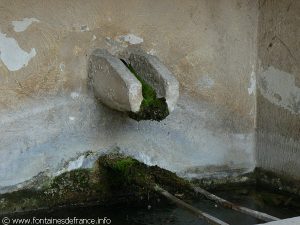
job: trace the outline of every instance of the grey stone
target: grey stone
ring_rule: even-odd
[[[141,103],[143,99],[142,92],[142,86],[140,82],[135,78],[124,64],[117,58],[111,55],[108,51],[100,49],[96,49],[91,55],[89,59],[89,67],[88,74],[90,81],[92,87],[95,95],[103,103],[111,108],[121,111],[127,111],[138,112],[140,108]]]
[[[143,79],[147,82],[152,85],[156,92],[159,97],[164,97],[166,100],[168,106],[169,112],[172,112],[174,109],[179,96],[179,84],[177,80],[174,76],[163,64],[156,56],[150,55],[140,50],[130,50],[129,54],[129,61],[132,66]]]
[[[97,49],[92,54],[89,61],[89,70],[88,72],[95,96],[101,100],[105,104],[111,108],[121,111],[127,111],[138,112],[143,99],[142,92],[142,85],[131,73],[125,65],[118,58],[111,55],[108,51],[101,49]],[[169,70],[163,65],[157,57],[147,54],[139,49],[132,49],[128,51],[126,60],[130,63],[140,76],[154,88],[158,97],[165,97],[168,106],[169,112],[173,111],[179,96],[179,83]]]
[[[263,224],[268,225],[296,225],[300,224],[300,217],[295,217],[291,218],[285,219],[277,221],[276,221],[265,223]]]

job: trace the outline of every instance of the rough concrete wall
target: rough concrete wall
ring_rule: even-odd
[[[258,166],[296,179],[300,179],[300,164],[299,160],[300,154],[300,72],[299,64],[300,60],[300,2],[292,0],[283,1],[273,0],[260,1],[258,41],[258,62],[259,70],[258,74],[257,111],[257,156]]]
[[[254,141],[253,123],[255,116],[255,79],[257,12],[257,1],[230,0],[148,1],[129,0],[125,1],[74,1],[60,0],[43,1],[29,0],[27,1],[0,1],[0,124],[0,153],[0,186],[13,185],[28,179],[42,171],[55,171],[77,153],[92,150],[102,151],[113,146],[118,146],[129,154],[132,154],[150,164],[157,164],[187,176],[192,175],[197,176],[201,172],[226,172],[252,169],[254,165]],[[132,44],[139,44],[146,51],[159,57],[175,75],[180,83],[181,93],[178,105],[169,117],[160,123],[146,121],[138,123],[129,119],[124,115],[110,110],[95,102],[92,94],[87,88],[87,58],[94,48],[105,48],[115,54]]]

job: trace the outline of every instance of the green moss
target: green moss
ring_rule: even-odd
[[[48,205],[48,200],[45,195],[43,191],[37,190],[33,190],[23,189],[25,190],[21,190],[10,193],[8,193],[0,195],[0,212],[6,213],[7,212],[17,212],[24,211],[41,208],[47,205]]]
[[[158,184],[173,193],[188,193],[192,195],[193,191],[191,190],[189,182],[183,179],[178,177],[175,173],[165,170],[157,166],[148,166],[130,157],[126,157],[122,155],[118,154],[112,154],[110,155],[106,155],[99,158],[98,162],[104,167],[106,171],[110,171],[110,175],[113,176],[113,175],[118,176],[120,182],[118,185],[125,185],[133,189],[138,190],[138,194],[142,192],[146,189],[148,190],[152,190],[154,184]]]
[[[26,189],[0,195],[0,208],[2,212],[16,212],[44,208],[73,204],[78,204],[86,202],[89,202],[100,199],[106,199],[106,194],[104,190],[105,185],[103,185],[101,180],[97,176],[96,171],[91,169],[78,169],[68,172],[66,172],[52,179],[45,181],[46,184],[41,186],[42,188],[38,190],[34,189]]]
[[[25,189],[0,195],[0,216],[4,213],[10,213],[24,211],[35,210],[41,208],[51,208],[66,205],[87,204],[96,203],[105,207],[112,205],[124,205],[137,206],[152,204],[160,197],[153,190],[153,185],[157,184],[173,194],[179,193],[184,195],[184,199],[188,200],[195,197],[194,193],[190,186],[189,182],[179,177],[174,173],[155,166],[148,166],[141,162],[133,158],[116,153],[100,156],[92,169],[79,169],[64,173],[54,178],[49,178],[49,180],[44,180],[45,184],[41,189]],[[253,196],[252,199],[257,198],[257,202],[262,205],[271,205],[299,207],[299,195],[279,195],[272,190],[272,193],[251,194],[251,192],[242,190],[244,194]],[[195,183],[208,188],[212,186],[219,187],[228,192],[233,193],[233,186],[228,186],[229,180],[217,181],[212,183],[207,180],[202,183]],[[280,184],[280,190],[283,184],[278,178],[272,177],[271,174],[266,175],[263,171],[256,171],[256,173],[247,175],[247,177],[258,176],[262,181],[267,180]],[[240,183],[245,181],[244,176],[230,181]],[[257,188],[261,185],[254,183],[250,190]],[[238,186],[238,191],[241,191],[241,186]],[[300,185],[297,185],[298,190]]]
[[[91,179],[95,172],[89,169],[77,169],[72,171],[64,173],[54,178],[49,187],[45,192],[46,195],[51,198],[51,200],[53,203],[61,205],[61,204],[76,203],[84,202],[89,199],[91,200],[96,198],[96,191],[101,189],[101,185],[98,180]]]
[[[61,189],[65,191],[76,191],[81,192],[86,190],[90,186],[89,182],[89,178],[91,171],[87,169],[77,169],[72,171],[64,173],[59,176],[54,178],[54,179],[50,185],[50,188],[55,189]]]
[[[150,194],[153,200],[158,198],[157,194],[153,191],[152,186],[156,183],[173,193],[189,193],[189,183],[182,179],[177,177],[175,174],[156,166],[150,167],[130,157],[116,153],[99,157],[93,169],[78,169],[61,174],[54,178],[47,181],[47,185],[42,185],[43,188],[38,190],[32,189],[26,189],[6,194],[0,195],[0,212],[9,213],[21,211],[34,210],[42,208],[56,207],[66,205],[86,204],[93,202],[97,202],[97,204],[105,206],[115,204],[143,204],[141,199],[147,199]]]
[[[155,92],[154,88],[150,85],[144,80],[141,77],[134,69],[131,64],[127,64],[126,62],[122,60],[122,61],[136,78],[141,82],[142,86],[142,90],[143,100],[141,104],[140,111],[137,113],[130,112],[129,115],[132,118],[138,121],[143,120],[155,120],[160,121],[166,118],[169,114],[167,103],[165,98],[157,98],[156,92]]]
[[[148,185],[146,180],[150,180],[149,179],[148,175],[145,170],[146,166],[138,161],[130,157],[117,154],[112,154],[100,157],[98,161],[102,168],[102,170],[107,172],[109,177],[115,177],[115,179],[109,181],[112,188],[117,187],[123,186],[128,192],[134,190],[134,192],[140,193],[140,188],[144,189]]]
[[[125,172],[126,171],[133,166],[136,162],[137,161],[129,157],[125,157],[127,158],[121,159],[117,161],[116,162],[114,166],[114,170],[115,169],[121,172]]]

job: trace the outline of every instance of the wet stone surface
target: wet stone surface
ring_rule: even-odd
[[[63,173],[51,180],[46,181],[37,189],[27,189],[0,195],[0,217],[19,218],[51,218],[64,219],[71,218],[88,219],[109,218],[112,222],[111,224],[125,225],[171,224],[175,225],[202,224],[207,223],[173,204],[153,191],[153,185],[157,184],[176,196],[204,212],[233,225],[243,225],[258,224],[264,222],[232,210],[224,208],[200,195],[196,195],[190,188],[189,182],[168,171],[155,166],[148,166],[130,157],[114,153],[99,157],[92,169],[79,169]],[[230,184],[230,180],[226,180],[227,183],[212,181],[210,191],[214,194],[239,205],[263,212],[282,219],[300,215],[300,195],[285,192],[274,187],[263,185],[255,180],[255,172],[239,179],[235,178],[235,181],[246,181],[248,182]],[[208,191],[210,186],[205,186]]]
[[[95,206],[68,207],[57,209],[36,211],[38,212],[21,213],[8,216],[14,218],[30,218],[34,217],[39,218],[65,218],[69,217],[97,219],[106,217],[112,220],[111,224],[120,225],[149,225],[153,224],[158,225],[168,224],[177,225],[201,225],[207,224],[184,210],[157,197],[155,201],[146,201],[142,204],[138,206],[131,205],[131,207],[122,205],[112,207],[108,207],[93,205]],[[231,201],[247,207],[265,212],[283,219],[300,215],[300,203],[299,198],[293,198],[289,195],[280,193],[276,193],[266,190],[257,188],[253,186],[248,186],[237,189],[218,191],[213,193]],[[187,201],[194,206],[232,225],[245,225],[258,224],[264,222],[243,214],[234,211],[229,209],[225,209],[204,198],[192,200]]]

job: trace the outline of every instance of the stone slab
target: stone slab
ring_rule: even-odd
[[[89,60],[89,64],[88,75],[90,79],[90,83],[93,89],[95,96],[100,99],[100,101],[111,108],[121,111],[127,111],[138,112],[140,108],[141,103],[143,99],[142,92],[142,86],[140,82],[133,76],[129,70],[121,61],[121,60],[111,55],[108,51],[101,49],[96,49],[91,55]]]
[[[151,84],[156,91],[158,97],[165,97],[168,106],[169,112],[173,111],[179,96],[179,84],[177,80],[174,76],[160,60],[156,56],[150,55],[142,51],[134,50],[129,53],[129,59],[128,59],[130,63],[140,76],[150,84]]]
[[[300,223],[300,217],[295,217],[291,218],[285,219],[277,221],[276,221],[265,223],[263,224],[268,225],[299,225]]]

